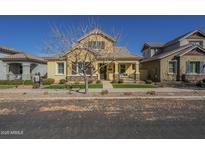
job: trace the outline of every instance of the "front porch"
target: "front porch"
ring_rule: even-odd
[[[32,76],[33,75],[34,75],[33,69],[34,70],[37,66],[38,65],[34,63],[22,62],[8,62],[5,64],[6,70],[6,79],[9,80],[31,80]]]
[[[96,74],[98,78],[98,80],[106,80],[111,81],[115,80],[118,81],[121,79],[122,79],[126,82],[133,82],[137,80],[139,80],[139,62],[133,61],[116,61],[114,62],[106,62],[108,63],[102,62],[98,62],[96,65],[96,69],[98,70]]]

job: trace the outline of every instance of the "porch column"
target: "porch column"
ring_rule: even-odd
[[[136,61],[135,66],[135,79],[134,77],[135,81],[136,81],[140,80],[140,76],[139,67],[139,61]]]
[[[0,75],[0,80],[8,80],[9,66],[7,63],[5,63],[2,65],[2,69]]]
[[[118,62],[114,62],[115,66],[114,79],[115,80],[119,80],[119,63]]]
[[[100,81],[100,77],[98,67],[98,62],[96,62],[95,65],[95,69],[98,81],[99,79]]]
[[[30,63],[22,63],[22,80],[30,80],[31,79],[30,68]]]

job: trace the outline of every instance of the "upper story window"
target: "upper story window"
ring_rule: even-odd
[[[88,43],[88,47],[92,49],[104,49],[105,47],[105,42],[103,41],[89,41]]]
[[[190,44],[199,46],[203,47],[203,41],[189,41]]]

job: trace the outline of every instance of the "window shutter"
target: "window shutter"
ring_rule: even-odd
[[[175,61],[175,67],[174,65],[175,69],[174,71],[176,71],[173,73],[177,74],[178,67],[178,63],[179,62]]]
[[[186,73],[190,73],[190,62],[188,60],[186,63]]]
[[[202,60],[200,63],[200,74],[204,74],[204,62]]]

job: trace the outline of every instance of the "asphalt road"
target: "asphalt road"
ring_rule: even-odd
[[[119,139],[136,139],[140,138],[151,139],[173,139],[184,138],[205,138],[205,104],[204,100],[199,100],[195,101],[191,100],[168,100],[164,99],[146,100],[141,100],[102,100],[60,101],[34,101],[0,102],[0,138],[73,138],[88,139],[93,138],[102,139],[106,138]]]

